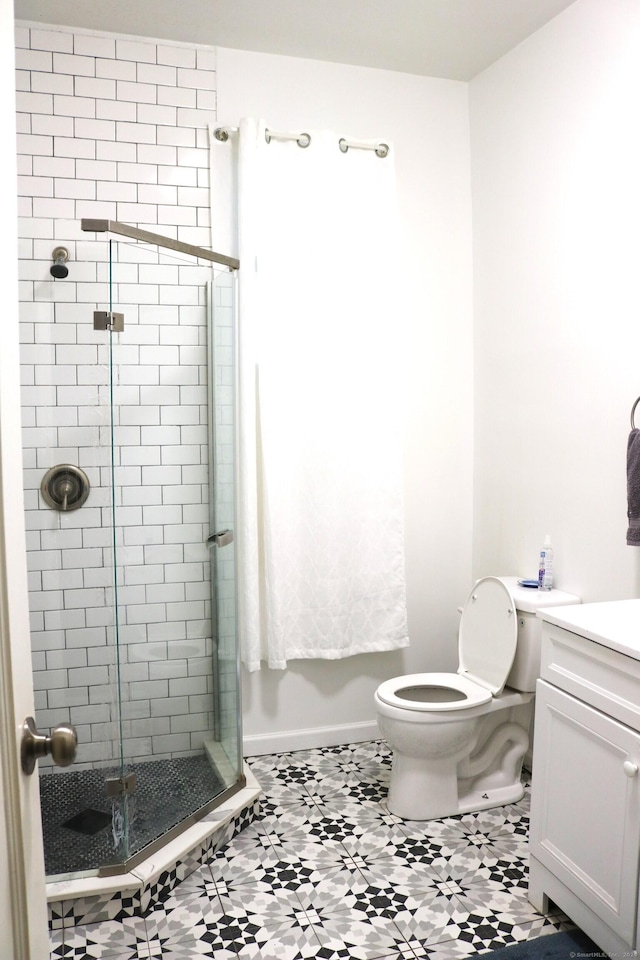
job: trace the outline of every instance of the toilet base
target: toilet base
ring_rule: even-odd
[[[388,801],[388,811],[404,820],[429,820],[478,811],[517,802],[522,799],[525,791],[521,778],[523,760],[529,741],[528,732],[522,724],[507,718],[514,716],[515,710],[498,710],[492,709],[481,719],[471,739],[461,737],[456,749],[443,756],[421,755],[418,749],[432,742],[423,736],[414,741],[410,735],[419,728],[416,723],[412,727],[399,723],[391,732],[395,737],[388,736],[393,752]],[[379,717],[382,731],[389,729],[389,718]],[[447,729],[450,734],[454,726],[449,722]],[[441,744],[439,737],[434,743]]]
[[[457,757],[432,761],[427,765],[423,759],[404,755],[394,751],[392,763],[392,771],[387,804],[389,811],[402,819],[413,820],[424,820],[440,818],[457,811],[458,802],[456,773]]]
[[[433,763],[427,772],[422,763],[394,755],[392,777],[386,805],[390,813],[403,819],[422,821],[475,812],[520,801],[524,795],[525,789],[518,770],[516,778],[512,779],[506,776],[502,770],[465,784],[446,774],[443,769],[441,777],[434,776]]]
[[[458,803],[458,814],[475,812],[498,806],[502,806],[520,801],[524,795],[525,789],[524,784],[519,780],[512,783],[500,786],[477,787],[461,797]]]

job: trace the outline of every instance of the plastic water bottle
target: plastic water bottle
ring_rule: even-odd
[[[552,550],[550,535],[546,535],[544,545],[540,551],[538,581],[538,590],[551,590],[553,586],[553,548]]]

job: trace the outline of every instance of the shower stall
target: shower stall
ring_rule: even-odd
[[[73,764],[61,768],[45,757],[38,763],[47,879],[123,874],[243,788],[234,552],[234,431],[235,260],[115,221],[84,220],[54,252],[51,271],[23,264],[21,304],[25,494],[36,727],[41,731],[62,724],[73,726],[78,744]]]

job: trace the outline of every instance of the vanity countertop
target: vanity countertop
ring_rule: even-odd
[[[640,599],[599,602],[544,609],[537,614],[541,619],[640,661]]]

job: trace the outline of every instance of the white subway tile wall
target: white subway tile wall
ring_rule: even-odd
[[[24,458],[33,661],[38,725],[46,728],[67,720],[77,726],[81,746],[76,766],[112,763],[120,754],[116,744],[121,731],[127,760],[187,755],[200,749],[213,730],[213,650],[210,585],[206,285],[213,271],[206,263],[80,230],[82,217],[118,220],[210,248],[208,125],[215,121],[215,51],[211,48],[152,42],[17,23],[16,32]],[[214,345],[219,383],[215,417],[222,485],[217,526],[233,526],[233,291],[227,276],[214,290],[222,324]],[[223,665],[221,719],[236,729],[234,553],[220,554],[221,587],[217,657]],[[47,507],[40,493],[41,478],[50,467],[64,462],[82,467],[91,482],[91,496],[80,510],[62,513]],[[113,336],[93,329],[93,310],[124,312],[125,332]],[[68,278],[55,280],[49,274],[54,247],[69,249]],[[115,466],[112,479],[110,405],[113,395]],[[122,718],[116,708],[118,680],[122,691]],[[117,606],[113,579],[114,551],[117,568]],[[116,658],[115,627],[121,640]]]

